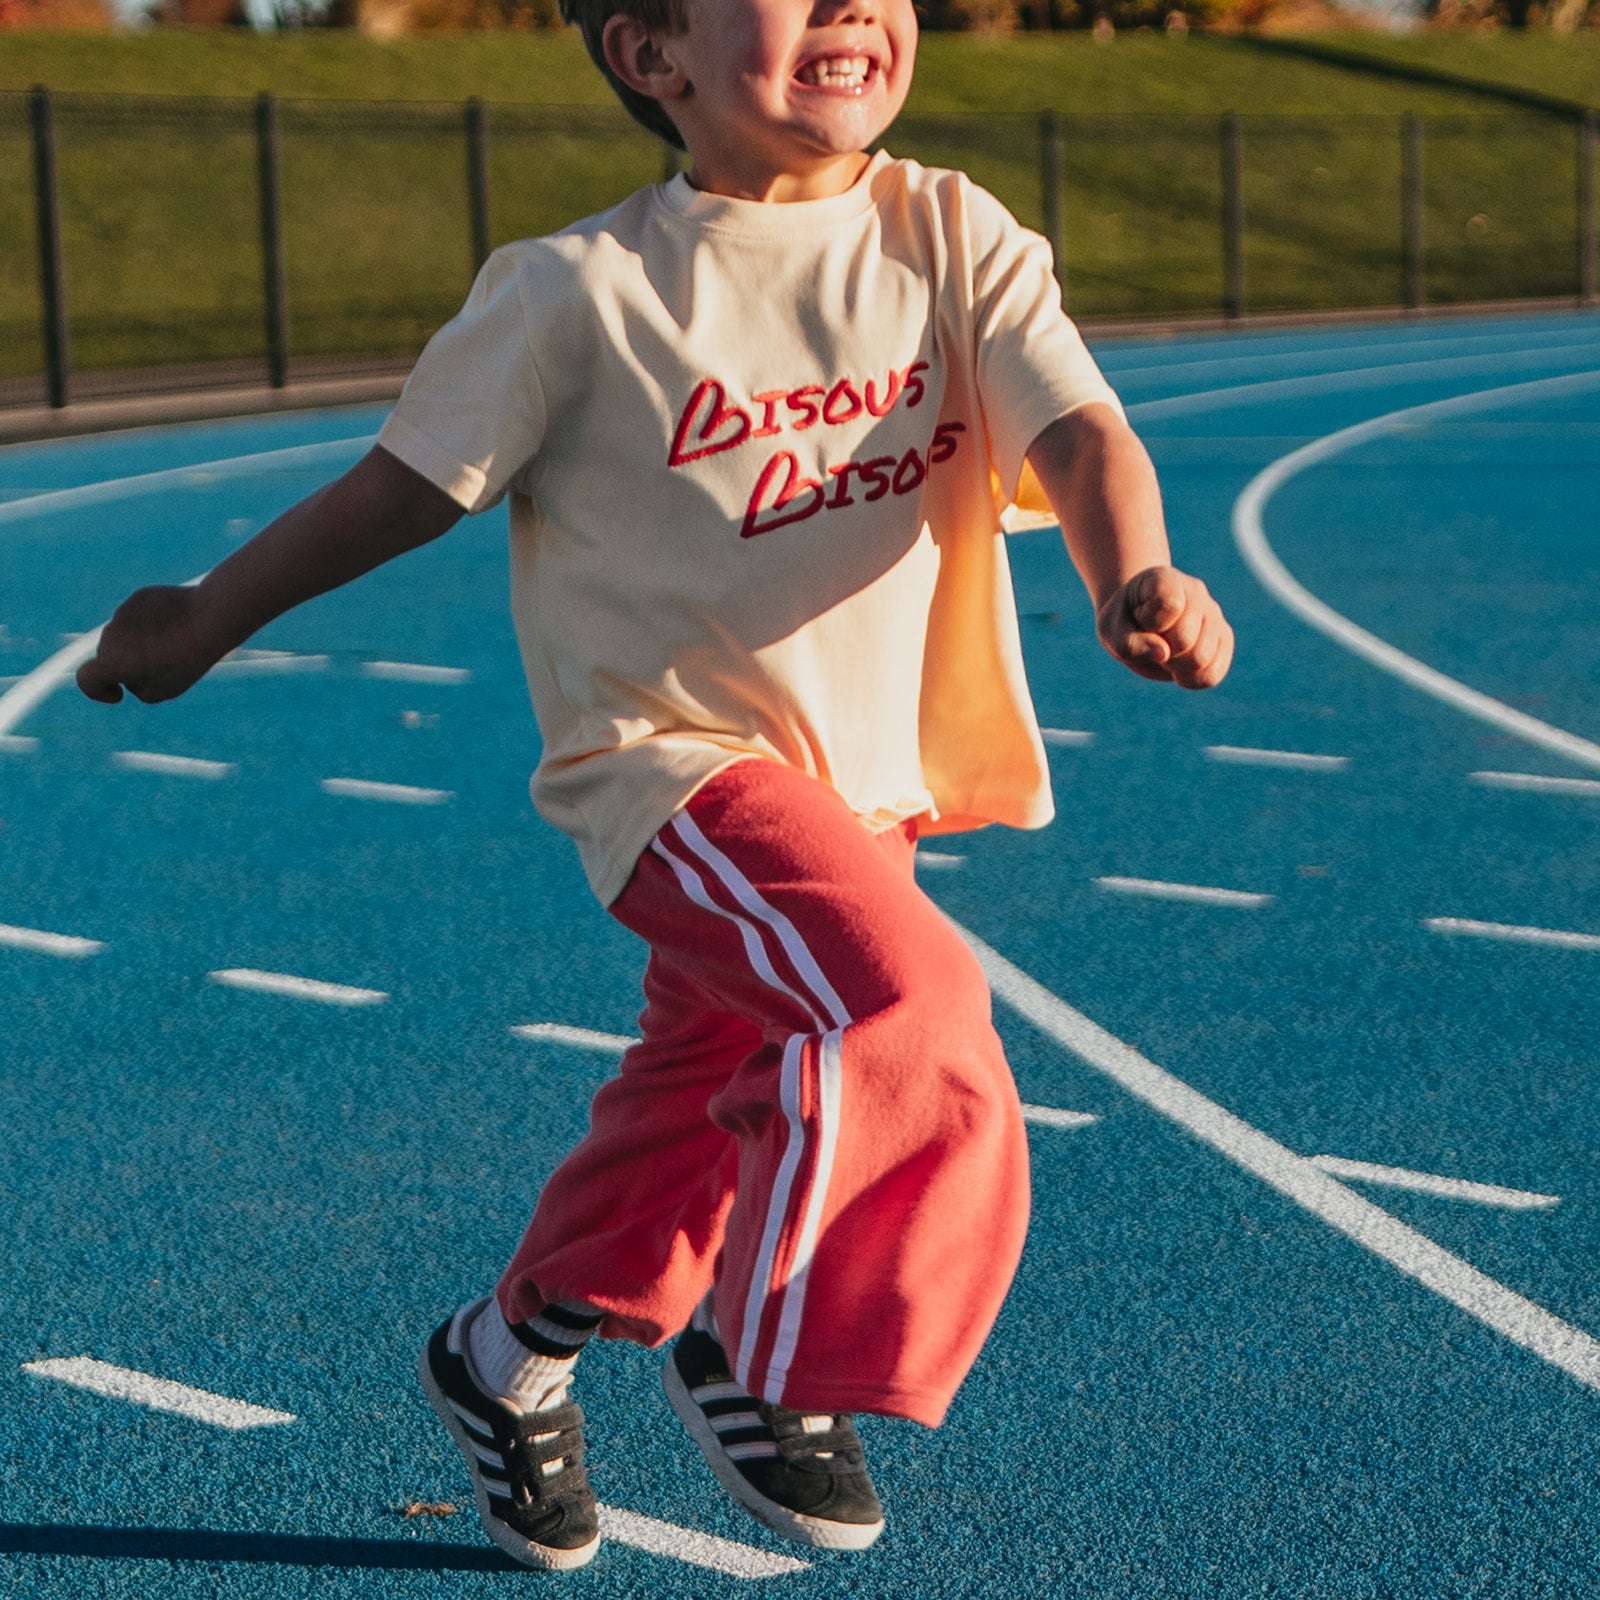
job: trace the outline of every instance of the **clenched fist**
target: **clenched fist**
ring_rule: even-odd
[[[171,699],[188,690],[227,650],[206,639],[199,625],[202,607],[194,588],[176,586],[158,586],[139,589],[118,607],[101,634],[97,654],[79,667],[76,682],[86,696],[102,703],[120,702],[124,688],[141,701],[152,703]]]
[[[1224,679],[1233,657],[1234,635],[1218,604],[1201,581],[1169,566],[1157,566],[1138,573],[1111,595],[1096,615],[1097,633],[1106,650],[1140,676],[1193,689],[1212,688]]]

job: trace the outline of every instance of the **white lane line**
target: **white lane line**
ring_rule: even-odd
[[[1468,781],[1485,786],[1593,797],[1600,797],[1600,780],[1554,777],[1524,773],[1489,771],[1477,771],[1468,774]]]
[[[101,941],[22,927],[0,924],[0,946],[8,946],[66,958],[80,959],[102,952],[107,947]]]
[[[622,1053],[641,1041],[632,1037],[553,1022],[514,1025],[509,1031],[515,1036],[538,1042],[553,1042],[578,1048],[608,1053]]]
[[[967,858],[960,855],[918,849],[914,859],[916,865],[938,869],[959,869],[965,865]]]
[[[1349,757],[1224,745],[1204,746],[1204,754],[1214,762],[1257,765],[1312,770],[1336,770],[1348,765]]]
[[[1512,925],[1469,919],[1439,917],[1424,919],[1423,925],[1431,931],[1447,935],[1479,937],[1508,942],[1518,942],[1587,950],[1600,950],[1600,935],[1530,926]]]
[[[598,1509],[602,1536],[653,1553],[744,1579],[759,1579],[786,1575],[807,1570],[810,1564],[798,1558],[771,1552],[716,1536],[686,1529],[641,1514],[602,1504]]]
[[[1129,404],[1124,407],[1130,420],[1148,421],[1212,410],[1230,404],[1261,404],[1303,396],[1394,387],[1403,383],[1466,376],[1481,372],[1504,373],[1526,367],[1591,360],[1600,355],[1600,344],[1571,344],[1558,351],[1526,351],[1379,365],[1254,382]]]
[[[321,780],[320,786],[324,792],[335,796],[414,805],[436,805],[446,803],[454,797],[451,791],[392,783],[346,778],[328,778]]]
[[[193,485],[199,476],[317,465],[342,459],[375,442],[376,434],[314,444],[294,446],[115,479],[0,502],[0,525],[25,520],[29,517],[103,503],[132,496],[163,492],[175,486]]]
[[[961,930],[984,968],[995,995],[1048,1036],[1122,1088],[1335,1229],[1480,1322],[1547,1361],[1592,1390],[1600,1391],[1600,1342],[1471,1266],[1157,1065],[1068,1005],[972,934]]]
[[[375,442],[375,434],[314,445],[297,446],[203,463],[197,467],[172,469],[35,495],[0,503],[0,525],[21,521],[33,516],[164,490],[197,471],[237,471],[311,465],[340,459]],[[9,734],[42,702],[61,687],[81,663],[94,654],[101,630],[96,628],[65,645],[0,695],[0,735]]]
[[[472,674],[468,669],[384,661],[369,661],[361,664],[359,670],[362,675],[374,679],[444,685],[461,685],[470,682]]]
[[[209,980],[223,986],[345,1006],[364,1006],[382,1003],[389,998],[386,992],[311,979],[293,975],[250,969],[222,969],[208,973]]]
[[[119,751],[113,753],[111,760],[115,766],[127,770],[215,780],[224,779],[238,773],[237,763],[226,762],[143,751]]]
[[[18,754],[35,753],[40,747],[40,740],[36,737],[6,734],[0,736],[0,752]]]
[[[0,695],[0,735],[10,734],[29,714],[75,672],[79,665],[93,655],[98,643],[100,630],[97,628],[60,648]]]
[[[328,654],[304,654],[276,651],[238,651],[216,663],[206,677],[231,676],[270,676],[299,674],[324,671],[331,664]]]
[[[1102,876],[1092,880],[1100,887],[1109,891],[1149,897],[1242,907],[1255,907],[1269,903],[1274,897],[1270,894],[1119,876]]]
[[[241,1430],[292,1423],[297,1416],[224,1396],[87,1357],[77,1357],[24,1363],[20,1369],[34,1376],[53,1380],[147,1408],[167,1412],[230,1430]]]
[[[1025,1122],[1063,1129],[1075,1129],[1091,1125],[1101,1120],[1098,1115],[1024,1103],[1022,1107],[1022,1115]]]
[[[1276,491],[1297,474],[1383,435],[1475,410],[1506,406],[1537,398],[1578,393],[1600,386],[1600,372],[1588,372],[1504,386],[1394,411],[1319,439],[1278,459],[1256,476],[1235,501],[1232,518],[1234,540],[1249,568],[1270,593],[1305,622],[1386,672],[1474,717],[1587,766],[1600,768],[1600,746],[1543,722],[1440,673],[1356,625],[1309,592],[1288,572],[1266,541],[1262,519],[1266,505]]]
[[[1040,729],[1043,742],[1047,745],[1067,747],[1076,747],[1085,746],[1094,742],[1095,733],[1088,731],[1048,728]]]
[[[1188,380],[1206,374],[1219,377],[1240,370],[1248,372],[1298,363],[1330,362],[1334,364],[1299,375],[1310,376],[1341,370],[1353,357],[1394,356],[1399,349],[1425,352],[1420,358],[1407,355],[1377,368],[1413,366],[1444,359],[1439,352],[1452,350],[1465,355],[1473,350],[1502,350],[1507,344],[1520,347],[1514,354],[1559,353],[1571,343],[1572,331],[1569,327],[1540,335],[1528,332],[1421,340],[1398,347],[1392,342],[1375,343],[1369,340],[1345,345],[1323,345],[1258,352],[1242,356],[1208,357],[1156,364],[1117,366],[1113,353],[1107,352],[1101,368],[1114,383],[1120,380],[1152,381],[1162,383]]]
[[[1548,1209],[1560,1204],[1560,1197],[1394,1167],[1319,1154],[1307,1158],[1311,1165],[1333,1176],[1429,1195],[1510,1209]]]

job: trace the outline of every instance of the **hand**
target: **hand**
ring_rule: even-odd
[[[1196,689],[1213,687],[1222,681],[1230,667],[1234,648],[1234,635],[1219,606],[1201,581],[1168,566],[1146,568],[1116,590],[1101,608],[1097,617],[1097,634],[1108,651],[1141,677]]]
[[[109,704],[121,701],[124,687],[138,699],[148,703],[164,701],[184,693],[226,652],[205,641],[199,628],[200,602],[195,588],[159,585],[138,590],[120,605],[102,632],[96,655],[78,667],[77,684],[88,698]]]

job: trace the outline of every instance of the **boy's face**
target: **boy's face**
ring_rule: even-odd
[[[912,0],[688,0],[685,31],[656,40],[661,53],[681,77],[682,91],[664,101],[693,157],[695,182],[727,192],[744,192],[758,198],[799,198],[848,186],[861,171],[861,153],[883,133],[903,106],[912,78],[918,34]],[[798,180],[806,194],[787,192],[786,180]]]

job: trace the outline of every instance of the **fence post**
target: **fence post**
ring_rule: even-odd
[[[490,255],[490,224],[486,116],[483,101],[475,96],[466,101],[464,122],[466,142],[467,176],[471,227],[474,277]]]
[[[1597,160],[1600,156],[1600,116],[1592,109],[1584,113],[1578,127],[1578,212],[1579,291],[1581,304],[1592,305],[1600,301],[1600,207],[1597,203]]]
[[[1054,110],[1041,112],[1039,129],[1040,145],[1042,214],[1045,235],[1051,247],[1056,275],[1065,299],[1066,281],[1063,192],[1063,146],[1059,115]]]
[[[280,389],[287,384],[288,324],[280,198],[276,104],[268,91],[257,96],[255,118],[265,304],[265,325],[270,386]]]
[[[56,410],[68,405],[69,361],[52,101],[49,89],[36,85],[30,93],[30,116],[33,148],[42,331],[44,341],[49,405]]]
[[[1239,115],[1230,112],[1223,115],[1220,122],[1224,285],[1224,311],[1229,320],[1242,318],[1245,311],[1244,214],[1243,206],[1242,133]]]
[[[1417,113],[1407,112],[1402,119],[1401,167],[1402,173],[1402,209],[1403,305],[1413,310],[1423,307],[1425,296],[1423,139],[1422,121]]]

